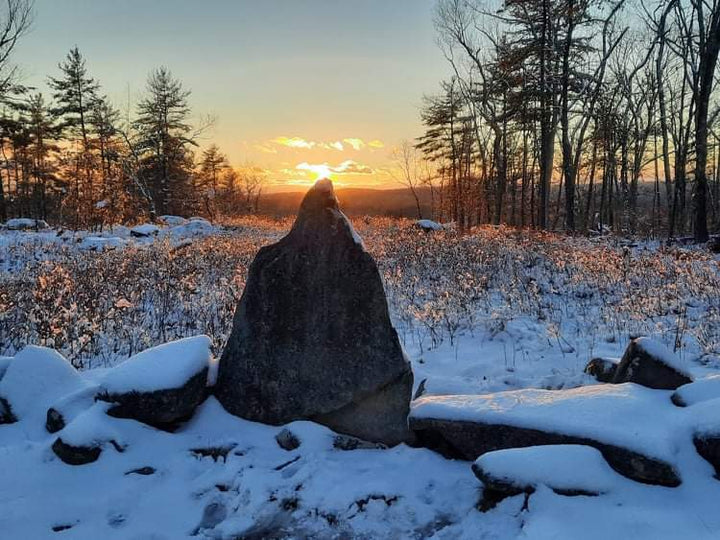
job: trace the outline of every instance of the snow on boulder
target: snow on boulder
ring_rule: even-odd
[[[678,486],[681,480],[671,463],[675,456],[670,427],[663,420],[663,412],[669,415],[678,410],[668,401],[666,393],[653,391],[636,385],[597,385],[565,390],[526,389],[485,395],[433,396],[422,397],[413,403],[409,424],[421,443],[450,457],[473,460],[489,451],[542,445],[577,444],[592,446],[600,451],[613,469],[625,476],[639,482],[669,486]]]
[[[189,218],[188,219],[189,222],[199,222],[204,223],[210,225],[210,221],[205,218],[197,216],[193,216]]]
[[[613,381],[620,360],[616,358],[604,358],[598,357],[590,360],[584,369],[584,372],[594,377],[598,381],[604,383],[609,383]]]
[[[215,227],[205,220],[192,220],[184,224],[172,227],[168,232],[173,236],[176,237],[200,236],[210,234],[215,232]]]
[[[611,491],[621,480],[607,463],[600,451],[589,446],[579,445],[548,445],[492,451],[484,454],[475,461],[472,467],[474,473],[484,485],[483,496],[480,506],[482,511],[493,507],[502,499],[523,493],[532,494],[538,486],[544,485],[561,495],[597,495]]]
[[[657,389],[675,390],[680,386],[693,382],[691,376],[687,373],[684,365],[675,354],[658,341],[644,337],[631,340],[617,368],[613,383],[623,383],[630,382]]]
[[[78,247],[80,250],[91,251],[101,251],[107,249],[114,249],[122,247],[126,245],[126,241],[124,239],[116,237],[107,237],[89,236],[84,238]]]
[[[21,231],[46,229],[50,226],[43,220],[39,220],[27,218],[14,218],[6,221],[5,226],[9,230],[21,230]]]
[[[172,227],[185,224],[189,221],[183,217],[172,215],[163,215],[158,218],[158,221],[167,226]]]
[[[443,229],[442,225],[432,220],[426,219],[420,219],[415,222],[416,227],[428,232],[431,231],[437,231]]]
[[[720,398],[698,402],[681,411],[688,416],[684,423],[689,426],[693,434],[693,442],[697,453],[713,466],[716,478],[720,479],[720,413]]]
[[[8,367],[5,375],[0,382],[0,398],[6,402],[12,415],[20,421],[27,420],[40,427],[44,425],[47,408],[62,397],[86,387],[88,384],[68,361],[56,351],[45,347],[27,346],[18,353]]]
[[[98,387],[93,385],[89,385],[64,397],[47,410],[45,428],[50,433],[55,433],[61,430],[75,418],[88,409],[95,403],[95,398],[98,391]]]
[[[691,406],[698,403],[714,399],[720,398],[720,375],[712,375],[703,379],[681,386],[672,394],[671,399],[674,404],[681,407]]]
[[[207,383],[211,354],[210,350],[211,340],[206,336],[197,336],[178,340],[148,349],[130,358],[112,369],[101,379],[98,399],[115,404],[107,410],[109,415],[122,418],[131,418],[162,429],[174,429],[178,423],[189,418],[197,406],[207,398]]]
[[[51,447],[54,453],[64,462],[71,465],[82,465],[97,461],[105,446],[112,445],[115,450],[121,453],[124,449],[119,433],[113,427],[105,414],[108,407],[108,403],[97,403],[81,414],[61,432],[59,437],[55,440]]]
[[[134,227],[130,229],[131,236],[141,238],[149,237],[157,235],[159,232],[159,227],[153,224],[143,224]]]

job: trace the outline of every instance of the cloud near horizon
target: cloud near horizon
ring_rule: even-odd
[[[302,162],[296,166],[296,170],[313,172],[319,175],[338,174],[343,174],[366,175],[373,174],[374,170],[369,166],[360,164],[352,160],[346,160],[336,166],[331,166],[326,162],[319,164],[310,164],[306,162]]]
[[[254,145],[259,150],[268,153],[277,153],[277,146],[295,149],[311,150],[312,149],[321,149],[341,151],[351,148],[357,152],[365,148],[372,150],[382,149],[385,146],[383,142],[376,139],[366,143],[363,139],[355,137],[345,138],[341,140],[331,141],[313,141],[295,136],[291,137],[283,136],[279,136],[262,144]]]

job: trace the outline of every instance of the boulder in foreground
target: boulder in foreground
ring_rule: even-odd
[[[681,483],[680,477],[671,463],[674,453],[668,428],[658,420],[663,408],[675,409],[664,394],[633,385],[599,385],[566,390],[542,390],[530,389],[475,396],[427,396],[414,401],[409,425],[415,432],[421,444],[439,451],[448,457],[473,460],[488,452],[505,449],[547,445],[584,445],[596,448],[615,471],[635,481],[673,487]]]
[[[570,496],[595,496],[612,490],[619,477],[608,465],[600,452],[595,448],[579,445],[548,445],[542,446],[501,450],[486,453],[476,460],[472,467],[475,474],[484,486],[480,509],[485,511],[493,507],[504,498],[524,493],[531,494],[542,484],[559,494]]]
[[[305,196],[297,218],[289,234],[275,244],[262,248],[251,265],[246,286],[235,314],[232,332],[220,362],[216,396],[230,413],[251,420],[272,424],[283,424],[299,419],[314,420],[341,432],[368,440],[392,445],[408,440],[407,416],[412,385],[412,372],[390,320],[382,281],[374,261],[344,215],[340,212],[331,181],[322,178]]]
[[[101,381],[97,399],[114,404],[106,412],[111,416],[134,419],[161,429],[173,430],[179,422],[187,420],[208,395],[207,384],[210,359],[210,338],[206,336],[197,336],[178,340],[148,349],[130,358],[109,371]]]

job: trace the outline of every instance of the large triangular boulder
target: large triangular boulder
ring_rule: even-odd
[[[275,244],[261,248],[251,266],[246,286],[235,314],[232,332],[221,359],[215,394],[228,411],[243,418],[277,425],[300,419],[318,421],[338,431],[373,441],[393,445],[408,439],[407,417],[412,384],[412,372],[390,320],[382,282],[376,264],[339,208],[331,181],[324,179],[317,182],[304,198],[297,218],[289,234]]]

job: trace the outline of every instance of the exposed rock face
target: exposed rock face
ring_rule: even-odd
[[[413,375],[390,320],[382,282],[375,263],[340,210],[330,180],[319,180],[302,201],[298,217],[289,234],[277,243],[261,249],[250,268],[247,284],[235,315],[232,333],[221,359],[215,393],[225,408],[232,414],[264,423],[281,424],[300,419],[319,421],[338,431],[373,441],[392,445],[408,439],[407,418]]]
[[[631,382],[656,389],[674,390],[681,386],[692,382],[692,378],[678,367],[673,353],[657,342],[644,338],[639,338],[631,341],[618,365],[612,383],[619,383]]]
[[[83,465],[97,461],[102,452],[102,448],[100,445],[84,446],[74,446],[65,442],[59,437],[52,445],[53,452],[65,463],[71,465]]]
[[[598,381],[604,383],[610,383],[613,381],[618,366],[618,362],[616,359],[606,358],[594,358],[589,361],[584,370],[584,372],[594,377]]]
[[[497,450],[547,445],[565,445],[569,444],[590,446],[598,449],[611,467],[620,474],[638,482],[674,487],[682,482],[672,466],[658,459],[645,456],[631,450],[591,439],[554,432],[515,426],[456,420],[411,417],[410,426],[415,432],[420,443],[441,453],[447,457],[468,460],[474,460],[485,453]]]
[[[720,434],[696,434],[693,439],[694,445],[698,454],[711,464],[715,470],[715,474],[716,478],[720,479]]]
[[[137,420],[157,428],[171,431],[175,429],[179,423],[190,418],[198,406],[206,399],[208,394],[207,387],[208,368],[206,368],[190,378],[182,387],[155,390],[146,392],[131,391],[126,393],[115,393],[103,392],[96,396],[98,400],[115,404],[106,411],[108,415],[119,418],[125,418]]]

